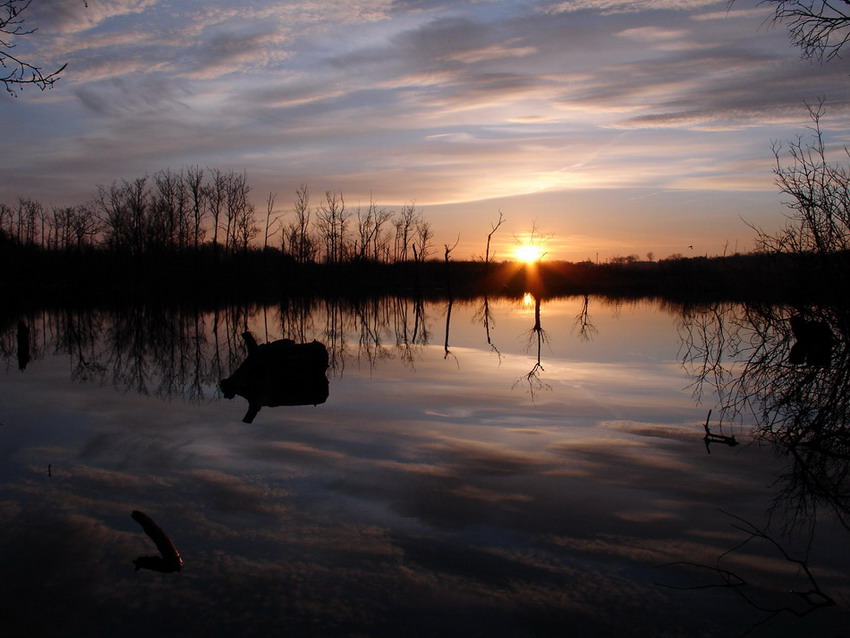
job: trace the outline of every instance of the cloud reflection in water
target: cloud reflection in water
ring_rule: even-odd
[[[517,317],[507,303],[494,303],[499,355],[495,357],[475,316],[476,304],[455,305],[450,361],[437,345],[396,346],[390,336],[383,357],[359,357],[357,334],[307,334],[343,351],[346,365],[329,371],[330,393],[325,405],[265,408],[254,425],[241,424],[242,407],[209,396],[202,402],[118,392],[109,384],[69,381],[66,358],[38,352],[23,374],[11,369],[0,386],[6,441],[0,540],[7,582],[14,582],[16,594],[2,603],[4,615],[18,628],[37,616],[39,630],[100,635],[270,633],[389,636],[396,635],[645,635],[648,626],[667,636],[698,627],[709,634],[736,630],[752,610],[734,598],[722,598],[723,615],[713,611],[720,598],[659,589],[656,566],[678,560],[711,563],[737,541],[720,508],[761,519],[777,463],[768,449],[744,446],[707,455],[701,441],[704,406],[694,407],[676,358],[678,342],[669,317],[652,305],[597,309],[592,344],[569,333],[582,299],[544,302],[541,315],[549,338],[541,354],[548,391],[531,395],[511,387],[536,356],[525,349],[529,317]],[[126,513],[139,508],[164,521],[188,561],[180,574],[134,573],[128,558],[138,551],[138,531]],[[735,558],[769,587],[770,576],[787,572],[787,565],[755,549]],[[429,303],[424,310],[431,334],[439,334],[441,306]],[[264,334],[256,316],[253,331]],[[264,340],[287,337],[271,332]]]

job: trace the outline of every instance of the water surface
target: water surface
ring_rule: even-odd
[[[712,353],[731,371],[742,364],[713,350],[717,309],[688,309],[652,301],[625,302],[583,297],[541,300],[530,297],[452,303],[386,299],[354,304],[315,301],[260,307],[51,311],[21,316],[29,337],[23,358],[14,321],[3,336],[5,371],[0,372],[0,491],[3,618],[20,635],[83,636],[146,635],[476,636],[695,636],[836,634],[847,626],[848,530],[826,511],[814,525],[788,514],[780,482],[789,480],[789,459],[759,436],[757,419],[742,412],[726,421],[715,411],[709,427],[740,445],[704,444],[706,416],[719,400],[710,382],[694,385]],[[328,396],[323,404],[263,407],[250,424],[244,422],[247,400],[223,398],[217,382],[232,373],[247,356],[241,333],[248,328],[260,344],[284,338],[325,343],[329,353]],[[186,563],[180,572],[134,571],[132,559],[158,551],[130,514],[143,510],[171,537]],[[816,587],[838,604],[820,609],[801,594]],[[740,308],[728,304],[723,311],[740,317]]]

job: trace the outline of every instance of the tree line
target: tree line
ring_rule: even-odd
[[[298,187],[291,210],[285,212],[275,211],[276,193],[268,194],[265,211],[259,213],[249,197],[251,189],[245,173],[189,166],[177,172],[167,168],[149,176],[99,186],[93,200],[76,206],[47,207],[32,198],[20,198],[14,203],[0,203],[0,238],[19,246],[61,253],[80,253],[99,249],[132,257],[180,255],[206,250],[223,259],[253,250],[278,251],[298,264],[316,263],[333,264],[370,261],[380,263],[423,262],[433,254],[433,232],[430,224],[412,203],[395,210],[382,207],[372,200],[365,206],[348,207],[342,192],[327,191],[316,205],[306,184]]]

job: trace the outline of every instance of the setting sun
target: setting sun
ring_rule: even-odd
[[[541,246],[533,244],[522,244],[515,249],[515,256],[517,260],[527,263],[533,263],[539,261],[543,256],[545,254]]]

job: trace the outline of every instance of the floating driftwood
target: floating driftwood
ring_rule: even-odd
[[[727,435],[712,433],[709,426],[712,410],[709,410],[706,420],[704,424],[705,435],[703,438],[707,450],[710,455],[710,443],[718,443],[733,447],[739,445],[739,444],[734,435]]]
[[[288,338],[259,345],[251,333],[247,331],[242,334],[249,355],[230,377],[221,380],[219,384],[225,398],[230,399],[238,395],[248,400],[249,407],[242,421],[251,424],[262,407],[306,405],[317,405],[326,401],[329,393],[326,371],[328,367],[328,353],[325,345],[317,341],[298,344]]]
[[[161,555],[157,556],[141,556],[133,561],[136,571],[140,569],[147,569],[164,573],[169,573],[182,570],[184,562],[181,556],[172,541],[165,533],[152,519],[142,512],[136,510],[131,513],[132,518],[140,524],[145,532],[154,542]]]

